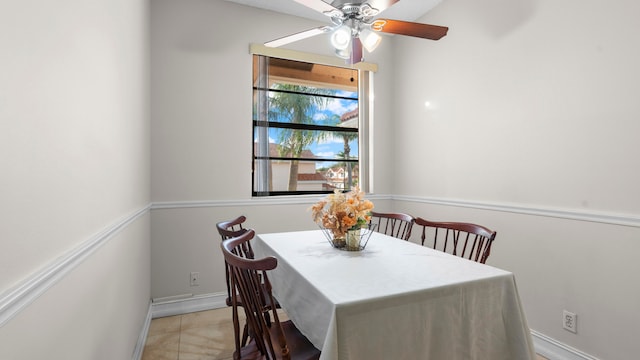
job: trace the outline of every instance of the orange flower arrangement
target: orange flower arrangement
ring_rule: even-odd
[[[347,231],[359,229],[370,221],[370,213],[374,206],[371,201],[364,199],[364,194],[357,186],[348,193],[343,193],[336,189],[333,194],[326,195],[326,198],[320,201],[311,207],[312,215],[314,222],[326,229],[330,230],[336,238],[344,238]]]

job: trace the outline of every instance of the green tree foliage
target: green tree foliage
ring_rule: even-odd
[[[314,124],[314,110],[318,108],[324,108],[327,104],[328,98],[322,95],[331,95],[335,94],[335,90],[310,87],[299,85],[276,83],[273,88],[281,91],[276,93],[270,99],[270,117],[276,119],[286,119],[292,123],[309,124]],[[280,156],[296,158],[300,156],[303,150],[307,149],[313,142],[318,140],[321,132],[309,130],[302,130],[286,129],[281,132],[278,141],[279,145]],[[299,162],[298,160],[292,160],[290,166],[288,189],[290,191],[297,191],[297,185]]]

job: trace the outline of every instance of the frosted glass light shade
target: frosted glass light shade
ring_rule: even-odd
[[[348,48],[351,42],[351,28],[345,25],[342,25],[333,31],[330,38],[331,43],[336,50],[344,50]]]
[[[336,49],[335,52],[337,56],[343,59],[345,59],[347,60],[351,58],[351,49],[349,48],[345,49]]]
[[[370,53],[374,51],[380,43],[382,38],[374,32],[368,29],[362,29],[360,32],[359,37],[361,41],[364,48]]]

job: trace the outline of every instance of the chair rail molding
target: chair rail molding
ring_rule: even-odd
[[[401,195],[367,194],[367,198],[371,200],[390,200],[458,207],[463,207],[528,215],[549,217],[626,226],[635,227],[640,227],[640,214],[629,214],[557,208],[529,206],[524,205],[493,202],[482,202],[457,199],[424,197]],[[152,202],[151,210],[209,207],[242,206],[282,205],[295,204],[314,204],[325,194],[316,196],[291,196],[258,198],[237,200],[205,200]]]
[[[42,269],[25,279],[22,283],[15,287],[8,290],[0,295],[0,328],[8,322],[18,313],[29,305],[99,248],[108,242],[111,238],[150,210],[151,203],[142,208],[124,217],[73,248],[61,257],[56,259],[48,264]]]
[[[640,227],[640,215],[602,212],[556,208],[551,208],[528,206],[513,204],[471,201],[455,199],[422,197],[399,195],[393,195],[391,200],[459,207],[463,207],[528,215],[549,217],[600,223],[636,227]]]
[[[173,201],[153,202],[151,206],[151,210],[190,208],[209,207],[257,206],[274,205],[290,205],[315,204],[319,199],[324,198],[326,194],[318,195],[284,196],[263,197],[248,199],[214,200]],[[371,200],[392,200],[393,195],[367,194],[367,198]]]

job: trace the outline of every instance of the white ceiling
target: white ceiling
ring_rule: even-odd
[[[301,17],[325,22],[329,20],[327,17],[298,3],[293,0],[224,0],[236,3],[268,10]],[[400,0],[379,14],[379,16],[392,19],[408,21],[414,21],[425,14],[431,9],[441,2],[441,0]],[[351,3],[364,3],[368,1],[355,0]],[[331,0],[327,0],[326,3],[331,3]]]

